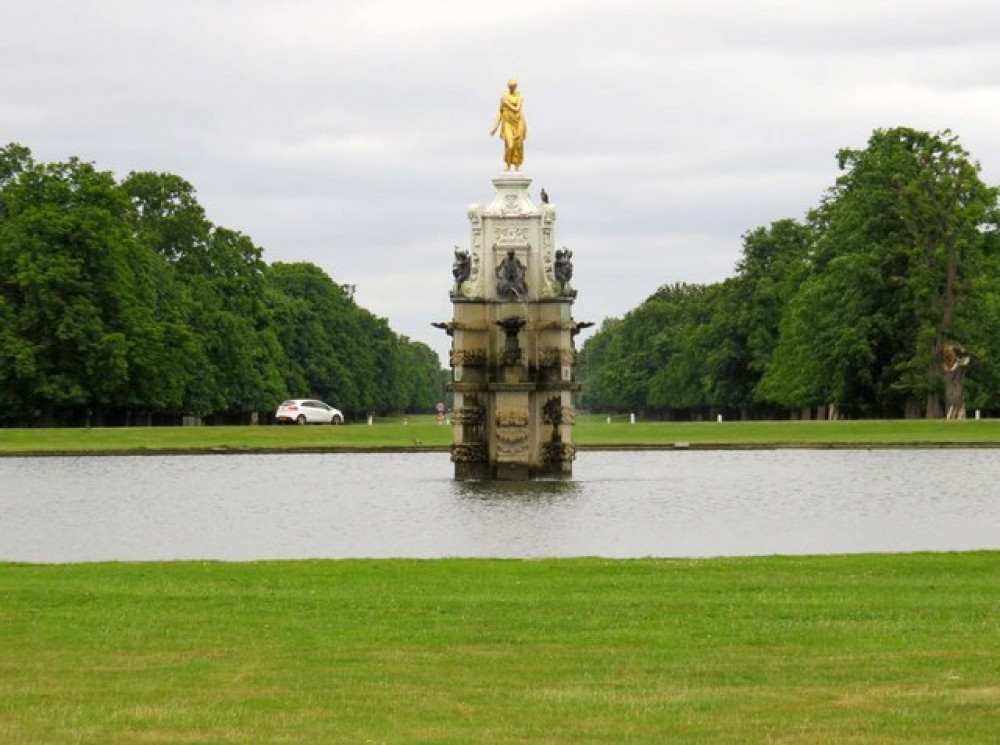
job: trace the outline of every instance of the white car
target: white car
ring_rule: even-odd
[[[293,399],[284,401],[277,407],[275,415],[275,422],[279,424],[294,423],[301,425],[310,424],[332,424],[336,425],[343,424],[344,420],[342,412],[321,401],[308,399]]]

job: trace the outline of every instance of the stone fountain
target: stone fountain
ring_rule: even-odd
[[[453,445],[450,449],[457,479],[516,480],[571,476],[575,450],[573,439],[576,350],[573,337],[586,325],[575,322],[571,312],[576,293],[571,287],[572,251],[555,248],[554,231],[557,210],[544,198],[537,205],[528,194],[532,179],[522,173],[507,171],[491,180],[496,192],[488,206],[472,205],[467,213],[471,226],[468,248],[456,247],[453,266],[452,321],[434,324],[451,335]]]

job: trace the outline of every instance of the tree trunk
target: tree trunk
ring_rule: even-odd
[[[944,417],[944,410],[940,393],[936,392],[932,392],[927,394],[925,413],[926,419],[940,419]]]
[[[940,419],[944,417],[944,409],[938,383],[943,380],[944,364],[942,358],[945,346],[942,339],[938,337],[931,342],[930,357],[927,372],[927,377],[930,388],[927,394],[924,413],[926,419]]]

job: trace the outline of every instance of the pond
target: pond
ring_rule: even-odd
[[[209,559],[236,561],[264,559],[374,557],[690,557],[1000,549],[1000,458],[991,450],[752,450],[740,451],[580,452],[571,481],[461,483],[451,480],[452,466],[446,454],[342,454],[0,458],[0,561],[61,562]]]

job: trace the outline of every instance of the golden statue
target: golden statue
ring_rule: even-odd
[[[510,170],[511,166],[518,171],[523,162],[524,146],[527,129],[526,122],[522,112],[522,96],[517,91],[517,80],[511,79],[508,83],[508,92],[501,99],[498,115],[493,129],[490,133],[491,137],[499,130],[504,143],[504,154],[505,170]]]

